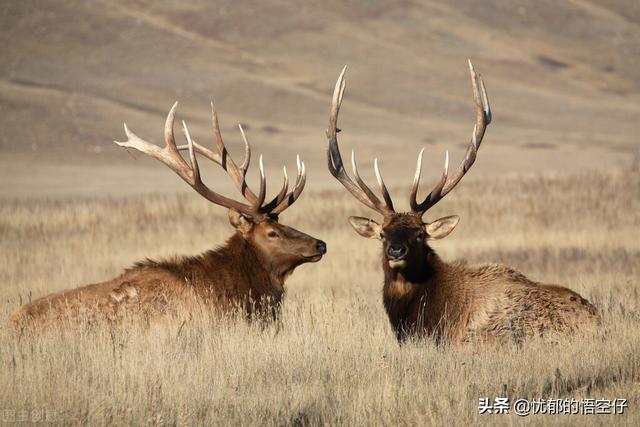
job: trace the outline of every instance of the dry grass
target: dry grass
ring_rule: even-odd
[[[407,2],[335,1],[301,7],[298,2],[240,2],[114,1],[5,1],[0,9],[0,110],[0,387],[0,423],[48,408],[60,424],[360,424],[429,424],[530,423],[639,425],[640,279],[640,171],[581,172],[585,169],[619,167],[638,147],[640,101],[639,57],[640,33],[637,9],[630,0],[557,2],[535,0],[471,2],[467,0]],[[176,99],[197,140],[211,141],[208,102],[214,97],[230,151],[242,150],[235,124],[242,121],[272,169],[299,152],[309,166],[309,190],[282,220],[328,242],[329,254],[320,263],[301,267],[289,281],[281,331],[203,315],[154,325],[149,329],[99,327],[88,331],[64,327],[18,340],[6,330],[5,320],[20,303],[68,287],[109,279],[141,257],[197,253],[222,242],[231,232],[224,210],[208,205],[195,195],[167,196],[186,187],[174,175],[149,161],[131,159],[110,142],[123,136],[120,125],[125,119],[139,135],[159,142],[165,113]],[[440,171],[444,148],[459,159],[469,134],[473,111],[464,60],[470,56],[486,78],[497,127],[491,130],[491,149],[461,186],[430,215],[460,213],[462,222],[451,236],[434,246],[445,259],[509,263],[534,279],[566,284],[595,302],[604,311],[603,335],[549,347],[535,341],[518,348],[446,348],[427,341],[397,346],[381,304],[381,279],[378,242],[361,240],[348,226],[346,216],[366,212],[342,192],[318,191],[338,187],[326,172],[322,140],[332,83],[342,65],[349,64],[349,88],[341,116],[343,151],[355,147],[363,160],[383,153],[385,175],[391,184],[408,182],[407,155],[428,144],[434,155],[425,157],[425,169]],[[631,406],[626,416],[556,417],[478,416],[478,398],[506,394],[512,397],[627,397]],[[516,174],[557,171],[571,176],[522,177]],[[166,195],[138,197],[134,194],[160,190]],[[475,176],[494,177],[491,181],[472,180]],[[114,196],[92,200],[91,193]]]
[[[307,193],[282,221],[327,240],[329,253],[321,263],[301,267],[290,280],[283,311],[283,327],[278,333],[270,326],[265,328],[231,317],[221,320],[202,314],[183,324],[181,318],[140,329],[134,324],[119,328],[100,327],[88,330],[60,327],[37,336],[13,337],[3,325],[0,335],[0,410],[33,411],[44,407],[54,411],[60,424],[206,424],[297,425],[321,423],[355,425],[515,423],[593,425],[604,423],[640,424],[640,315],[639,281],[640,277],[640,172],[628,171],[590,172],[570,177],[523,177],[497,181],[468,180],[430,215],[457,213],[463,217],[457,231],[434,246],[447,261],[464,257],[476,262],[505,262],[535,279],[566,284],[596,303],[604,314],[603,334],[552,346],[533,341],[520,347],[438,347],[426,340],[398,347],[390,330],[381,302],[378,243],[360,239],[347,225],[346,215],[366,213],[342,192]],[[0,272],[0,321],[4,322],[21,300],[84,283],[108,279],[140,257],[196,253],[223,241],[231,231],[224,212],[191,195],[98,200],[6,201],[0,207],[0,250],[3,266]],[[516,416],[478,415],[478,399],[506,394],[514,398],[628,398],[630,406],[624,416]],[[405,191],[393,191],[399,201]]]

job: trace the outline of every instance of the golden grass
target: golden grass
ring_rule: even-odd
[[[133,323],[117,328],[103,326],[80,330],[63,325],[40,334],[16,337],[5,327],[9,314],[23,301],[76,285],[109,279],[140,257],[193,254],[221,243],[232,232],[223,209],[211,206],[195,195],[90,200],[6,201],[0,206],[0,250],[3,266],[0,270],[0,386],[0,416],[10,417],[47,408],[59,424],[199,424],[203,425],[408,424],[556,424],[561,425],[640,424],[640,301],[638,280],[640,276],[640,172],[624,170],[586,173],[568,177],[525,177],[486,181],[469,179],[428,216],[456,213],[463,218],[453,235],[433,245],[445,260],[465,258],[473,262],[503,262],[516,267],[532,279],[565,284],[590,299],[603,311],[604,323],[602,334],[554,345],[533,341],[522,346],[480,347],[439,347],[427,340],[397,346],[382,308],[378,242],[360,239],[349,227],[345,218],[351,214],[368,214],[342,191],[305,194],[281,220],[328,242],[328,254],[320,263],[302,266],[288,282],[281,330],[248,323],[231,315],[224,319],[201,315],[166,321],[142,329]],[[630,403],[625,415],[553,416],[478,415],[478,398],[502,395],[518,398],[627,398]],[[407,196],[404,191],[393,191],[399,203]]]

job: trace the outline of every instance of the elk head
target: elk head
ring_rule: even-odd
[[[376,158],[374,162],[374,170],[382,195],[382,200],[369,188],[359,175],[353,150],[351,160],[355,183],[345,171],[337,140],[337,119],[345,88],[344,75],[347,67],[342,70],[334,89],[328,130],[326,150],[329,171],[358,201],[384,216],[381,224],[372,219],[360,217],[350,217],[350,223],[359,234],[365,237],[380,239],[383,243],[383,257],[386,269],[401,271],[406,275],[420,274],[425,267],[424,258],[431,250],[426,242],[445,237],[454,229],[459,220],[459,216],[449,216],[425,223],[422,218],[426,211],[433,206],[455,187],[474,162],[487,126],[491,120],[491,113],[485,87],[481,76],[477,74],[469,60],[469,67],[472,83],[476,115],[476,120],[471,139],[464,158],[454,173],[449,176],[449,156],[447,151],[445,158],[444,170],[440,180],[422,202],[418,203],[416,199],[421,172],[423,150],[418,154],[417,166],[410,196],[411,211],[399,213],[394,210],[393,203],[380,172]]]
[[[237,166],[224,145],[219,126],[217,114],[212,103],[212,119],[215,138],[215,150],[211,150],[197,143],[191,138],[186,123],[182,120],[182,126],[187,145],[177,146],[174,137],[174,124],[177,105],[177,101],[168,113],[164,129],[165,147],[161,148],[140,138],[123,125],[128,139],[126,142],[113,141],[121,147],[132,148],[158,160],[166,165],[203,197],[213,203],[229,209],[229,220],[237,234],[257,250],[259,256],[272,272],[287,274],[302,263],[319,261],[326,251],[326,243],[278,222],[279,214],[294,203],[300,195],[306,183],[306,172],[304,163],[297,156],[297,177],[293,188],[290,192],[286,166],[284,170],[284,183],[278,194],[271,200],[266,201],[266,183],[262,155],[259,160],[260,183],[257,194],[249,188],[246,182],[246,175],[251,159],[251,149],[241,125],[239,127],[245,146],[245,158],[241,165]],[[241,202],[221,195],[213,191],[202,182],[196,152],[222,167],[231,178],[236,187],[247,201]],[[190,163],[181,156],[180,151],[188,151]]]

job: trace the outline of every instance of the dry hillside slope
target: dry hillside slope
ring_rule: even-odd
[[[25,170],[14,166],[28,160],[42,166],[52,158],[60,163],[117,161],[128,169],[149,162],[132,160],[110,143],[122,135],[121,123],[125,120],[140,134],[159,142],[164,115],[175,99],[181,101],[180,112],[191,124],[192,132],[201,140],[210,142],[208,101],[215,98],[229,146],[239,141],[235,123],[246,123],[251,137],[267,155],[268,165],[274,167],[295,149],[306,159],[314,181],[324,180],[322,143],[331,86],[342,64],[349,64],[348,91],[342,116],[345,144],[357,146],[363,160],[383,153],[387,171],[403,170],[421,146],[430,145],[429,167],[440,163],[445,147],[459,155],[470,132],[472,112],[465,60],[470,56],[485,76],[496,120],[486,142],[493,147],[477,168],[480,174],[504,169],[516,171],[559,170],[618,164],[637,146],[640,78],[637,68],[640,55],[639,7],[633,2],[546,1],[434,2],[332,2],[301,7],[291,2],[137,2],[26,1],[5,1],[0,8],[0,109],[0,151],[6,188],[20,186],[24,193],[37,190],[22,178]],[[407,177],[395,174],[387,179],[404,183]]]

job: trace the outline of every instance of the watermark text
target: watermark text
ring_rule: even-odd
[[[628,406],[628,400],[623,398],[609,399],[592,399],[588,398],[582,399],[525,399],[521,398],[517,399],[511,399],[508,397],[496,397],[492,399],[487,397],[479,398],[478,408],[480,414],[508,414],[512,413],[519,416],[540,415],[622,415]]]

